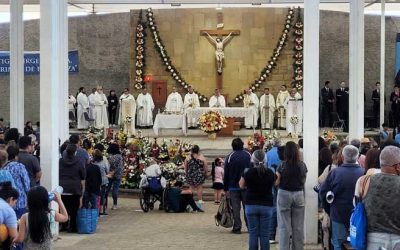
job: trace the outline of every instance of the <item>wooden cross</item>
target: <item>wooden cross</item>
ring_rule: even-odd
[[[218,11],[217,16],[217,29],[211,30],[200,30],[200,35],[205,36],[207,36],[207,32],[210,36],[216,36],[220,38],[222,41],[223,36],[230,36],[228,35],[235,36],[240,35],[240,30],[225,30],[223,29],[224,25],[223,20],[223,13]],[[216,77],[216,86],[219,90],[223,88],[223,79],[222,70],[221,72],[217,72]]]

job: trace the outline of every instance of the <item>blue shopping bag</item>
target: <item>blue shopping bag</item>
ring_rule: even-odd
[[[79,209],[77,215],[77,225],[78,233],[83,234],[90,234],[95,233],[97,227],[98,219],[98,210],[96,209]]]

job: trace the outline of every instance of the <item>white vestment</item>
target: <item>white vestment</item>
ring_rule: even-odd
[[[298,135],[302,133],[302,101],[298,99],[301,99],[301,95],[298,93],[296,93],[295,97],[293,97],[289,96],[286,100],[284,106],[285,104],[286,114],[286,128],[288,135],[289,133],[293,134],[294,133]],[[298,120],[298,124],[292,124],[290,120],[292,119],[290,118],[295,116],[297,116]]]
[[[265,94],[260,97],[260,103],[261,123],[261,127],[264,129],[272,129],[273,127],[274,122],[275,102],[273,95],[269,94],[267,95]]]
[[[276,99],[276,108],[278,111],[278,122],[277,127],[280,128],[286,128],[286,109],[284,106],[285,101],[289,95],[289,93],[286,89],[285,91],[279,91],[279,92]]]
[[[73,95],[69,95],[68,98],[68,105],[69,111],[73,111],[74,113],[75,108],[74,106],[76,103],[77,102],[75,97]]]
[[[177,92],[173,92],[168,96],[165,108],[166,111],[171,112],[181,112],[183,108],[183,103],[182,96]]]
[[[122,94],[119,99],[120,108],[118,124],[124,127],[124,133],[128,134],[129,135],[133,135],[135,132],[135,122],[136,106],[136,102],[134,97],[130,94]],[[129,123],[125,122],[127,117],[131,118]]]
[[[199,99],[197,94],[195,93],[189,94],[191,93],[187,93],[184,98],[184,107],[186,110],[190,109],[194,109],[200,107]],[[187,126],[190,127],[197,127],[197,120],[194,118],[190,116],[187,116]]]
[[[98,129],[109,128],[109,125],[107,111],[108,102],[107,98],[104,93],[95,92],[94,97],[94,103],[95,107],[94,112],[95,110],[95,127]]]
[[[80,129],[87,129],[89,125],[89,122],[85,119],[84,115],[85,111],[87,113],[89,108],[89,104],[88,97],[83,93],[79,93],[77,97],[77,102],[78,106],[77,107],[77,128]]]
[[[214,95],[210,98],[209,103],[209,107],[211,108],[215,107],[219,108],[222,107],[226,107],[226,104],[224,96],[220,95],[218,96]]]
[[[90,118],[94,119],[96,118],[95,115],[95,93],[93,93],[88,96],[89,104],[89,111],[88,113]]]
[[[247,115],[245,118],[245,127],[247,128],[251,128],[251,127],[255,128],[257,125],[258,116],[259,100],[256,94],[252,93],[249,95],[245,94],[244,97],[243,101],[244,107],[249,109],[250,113],[249,111]]]
[[[152,112],[155,106],[152,98],[150,94],[143,95],[145,94],[140,93],[137,98],[137,125],[142,127],[147,126],[152,126],[153,124],[153,112]]]

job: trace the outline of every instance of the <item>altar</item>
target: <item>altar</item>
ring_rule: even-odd
[[[158,136],[161,130],[164,129],[175,129],[180,128],[182,129],[182,133],[186,135],[187,131],[186,127],[186,123],[185,116],[182,114],[169,114],[159,113],[161,114],[157,114],[154,122],[153,129],[155,135]]]
[[[233,126],[234,118],[241,118],[252,117],[253,123],[253,132],[255,132],[255,128],[257,125],[257,121],[254,119],[255,115],[255,110],[252,108],[236,107],[214,108],[204,107],[200,107],[195,109],[189,109],[185,111],[185,117],[184,122],[186,123],[188,119],[193,119],[191,118],[197,119],[204,113],[208,111],[216,111],[227,118],[228,123],[226,128],[220,131],[217,135],[224,136],[233,136]],[[185,135],[187,134],[187,130],[185,130]],[[185,124],[185,128],[187,127]]]

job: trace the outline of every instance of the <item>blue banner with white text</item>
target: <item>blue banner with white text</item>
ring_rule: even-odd
[[[24,71],[25,75],[35,75],[40,74],[40,52],[25,52],[24,57]],[[79,73],[79,59],[78,50],[68,52],[68,67],[69,73]],[[10,52],[0,52],[0,75],[9,75],[10,71]]]

